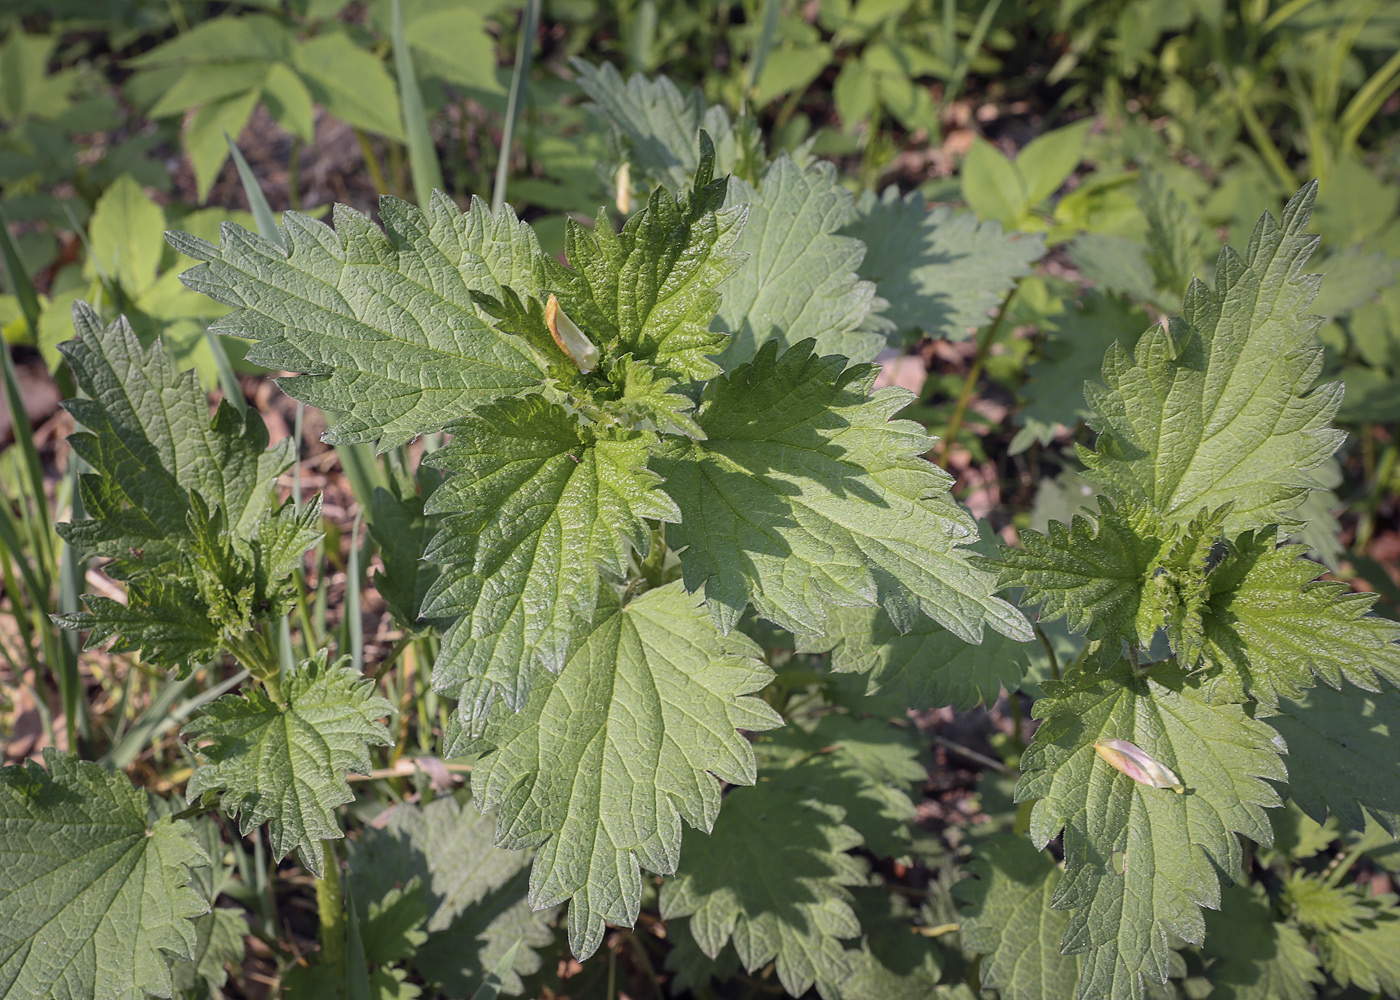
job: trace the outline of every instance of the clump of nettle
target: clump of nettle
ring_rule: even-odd
[[[693,986],[772,963],[785,990],[834,998],[933,992],[946,975],[1025,996],[1018,968],[1030,959],[1060,996],[1143,997],[1169,978],[1227,879],[1243,880],[1247,841],[1266,846],[1283,789],[1308,816],[1396,827],[1394,752],[1380,766],[1352,716],[1396,704],[1375,675],[1400,683],[1399,629],[1281,540],[1342,434],[1330,428],[1341,388],[1313,388],[1322,360],[1307,309],[1318,280],[1304,275],[1311,188],[1259,225],[1245,255],[1222,251],[1213,288],[1193,282],[1179,317],[1110,352],[1087,396],[1097,441],[1080,456],[1101,493],[1095,509],[1009,550],[981,546],[923,427],[897,416],[912,394],[874,386],[876,351],[909,329],[959,337],[1025,273],[1041,242],[897,195],[851,197],[828,164],[764,155],[755,130],[669,85],[589,70],[583,76],[647,200],[620,228],[603,212],[592,229],[570,222],[561,264],[509,210],[382,200],[383,228],[339,205],[331,227],[292,212],[266,237],[225,225],[219,244],[171,233],[189,287],[233,308],[213,329],[243,339],[291,396],[326,411],[330,442],[390,449],[444,430],[451,439],[376,497],[369,519],[385,558],[378,584],[404,627],[441,635],[431,685],[457,703],[440,745],[443,756],[474,755],[470,805],[448,797],[404,811],[351,845],[347,923],[336,855],[349,771],[367,772],[392,706],[342,657],[285,663],[276,638],[295,599],[293,574],[321,532],[318,502],[276,498],[292,446],[270,446],[261,418],[223,402],[212,418],[193,375],[83,306],[65,353],[83,396],[71,401],[85,513],[63,537],[127,587],[126,604],[96,596],[60,623],[177,672],[230,654],[250,677],[184,728],[196,761],[183,802],[161,802],[97,765],[62,754],[0,774],[1,982],[7,995],[166,996],[229,911],[214,908],[205,810],[222,808],[246,834],[265,824],[275,858],[294,852],[319,881],[327,959],[394,996],[408,973],[463,991],[488,967],[517,990],[566,902],[569,947],[582,959],[598,950],[607,924],[633,926],[656,874],[676,983]],[[867,857],[908,857],[920,764],[910,734],[879,719],[909,707],[968,706],[1021,686],[1037,636],[1000,587],[1085,634],[1080,656],[1040,689],[1037,736],[1020,760],[1030,839],[1002,833],[973,843],[975,878],[960,884],[962,965],[936,936],[908,933],[922,917],[871,880]],[[772,625],[859,683],[813,709],[772,693]],[[1394,903],[1382,900],[1364,918],[1390,932]],[[1063,867],[1042,848],[1063,832]]]

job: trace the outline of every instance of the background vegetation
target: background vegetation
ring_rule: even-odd
[[[410,453],[322,443],[322,416],[284,397],[233,341],[206,332],[225,309],[181,285],[177,276],[193,264],[164,241],[169,228],[213,240],[226,219],[263,231],[284,208],[322,216],[338,201],[377,218],[381,194],[425,204],[430,190],[512,206],[556,255],[564,249],[564,221],[647,198],[650,180],[614,170],[626,132],[616,114],[587,107],[588,62],[672,79],[692,103],[752,116],[760,157],[734,156],[738,177],[780,151],[830,160],[851,192],[913,194],[1042,239],[1010,292],[985,302],[951,303],[936,322],[890,301],[903,345],[883,353],[884,379],[919,394],[906,412],[942,439],[933,457],[956,477],[954,495],[1005,539],[1068,516],[1088,498],[1074,444],[1089,440],[1081,388],[1114,342],[1129,348],[1161,316],[1179,311],[1190,276],[1210,277],[1220,242],[1243,248],[1257,219],[1315,177],[1320,184],[1312,230],[1322,235],[1324,379],[1344,381],[1344,447],[1322,470],[1301,542],[1347,587],[1379,595],[1378,613],[1400,618],[1400,9],[1379,0],[1113,0],[1107,3],[898,0],[631,2],[404,0],[397,26],[391,3],[332,0],[10,2],[0,12],[0,322],[6,342],[0,464],[0,725],[8,764],[38,758],[45,747],[77,750],[160,794],[186,792],[195,762],[179,728],[243,678],[222,657],[175,677],[126,652],[83,651],[49,616],[79,611],[79,594],[118,592],[59,538],[54,523],[78,518],[75,483],[84,463],[68,446],[73,375],[56,347],[73,336],[72,305],[89,301],[105,321],[126,314],[143,345],[157,341],[213,395],[264,413],[273,443],[289,438],[296,459],[279,484],[298,503],[320,490],[323,540],[296,572],[297,598],[280,653],[302,657],[331,641],[397,710],[393,746],[372,747],[349,807],[351,886],[376,899],[375,854],[392,835],[431,855],[443,822],[490,842],[461,786],[471,760],[439,758],[448,707],[426,680],[439,639],[403,628],[382,579],[397,557],[387,501],[413,493]],[[962,710],[879,708],[881,758],[843,762],[907,793],[899,839],[864,847],[876,885],[848,878],[866,925],[895,924],[899,954],[870,957],[873,996],[928,996],[936,984],[994,984],[988,922],[967,924],[955,882],[974,841],[1047,879],[1050,863],[1021,841],[989,839],[1028,823],[1010,798],[1039,682],[1078,654],[1081,638],[1047,628],[1019,692],[971,691]],[[463,930],[524,874],[518,862],[459,906],[405,907],[402,924],[366,909],[367,960],[384,995],[468,995],[508,950],[504,987],[534,996],[672,996],[687,988],[738,997],[782,992],[773,971],[712,970],[668,935],[653,884],[636,930],[610,930],[600,955],[578,964],[553,912]],[[1306,996],[1400,996],[1400,946],[1372,964],[1335,957],[1337,927],[1380,926],[1383,951],[1400,941],[1392,887],[1400,853],[1385,831],[1351,832],[1290,805],[1274,813],[1276,847],[1250,859],[1253,884],[1226,901],[1283,926]],[[316,959],[318,924],[311,878],[288,858],[279,879],[265,830],[241,839],[230,821],[205,818],[199,832],[216,861],[202,889],[223,916],[202,929],[201,959],[175,974],[187,996],[276,996]],[[772,757],[824,751],[818,717],[860,695],[826,657],[774,631],[760,637],[778,678],[762,695],[782,715],[815,722],[801,746],[770,745]],[[1209,944],[1175,951],[1171,996],[1272,996],[1264,970],[1234,967]],[[485,942],[469,959],[434,944],[449,928]],[[1002,980],[1003,996],[1069,996],[1062,981],[1019,994]],[[437,804],[405,820],[395,805]]]

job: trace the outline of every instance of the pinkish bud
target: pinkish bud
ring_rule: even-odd
[[[1101,758],[1111,766],[1132,778],[1136,782],[1156,788],[1169,788],[1179,794],[1184,792],[1184,786],[1174,772],[1131,742],[1119,739],[1103,739],[1095,742],[1094,747]]]

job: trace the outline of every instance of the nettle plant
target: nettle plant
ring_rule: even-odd
[[[1229,880],[1245,881],[1247,856],[1274,837],[1266,811],[1286,792],[1313,819],[1398,828],[1400,776],[1384,740],[1357,737],[1351,706],[1383,727],[1400,679],[1400,629],[1279,541],[1342,436],[1328,426],[1341,393],[1312,386],[1322,361],[1306,311],[1318,280],[1303,275],[1311,190],[1259,226],[1245,257],[1222,251],[1214,290],[1194,282],[1178,318],[1111,352],[1087,398],[1098,440],[1081,457],[1102,493],[1096,510],[997,553],[950,494],[951,478],[925,458],[934,440],[898,413],[912,394],[874,386],[874,352],[908,329],[964,337],[1039,255],[1041,242],[897,195],[851,197],[828,164],[765,155],[754,129],[670,85],[579,67],[645,202],[624,224],[569,225],[564,265],[507,209],[382,201],[383,228],[341,206],[329,226],[289,212],[274,240],[226,224],[218,244],[171,233],[177,251],[201,262],[183,280],[233,310],[214,329],[254,341],[248,358],[277,371],[288,394],[326,411],[331,442],[391,448],[447,431],[413,482],[377,494],[371,518],[385,558],[378,585],[406,628],[441,633],[431,685],[458,705],[441,739],[444,757],[474,756],[470,803],[444,796],[356,837],[345,876],[335,855],[349,772],[368,772],[393,708],[343,657],[284,662],[276,638],[295,600],[293,571],[319,536],[319,503],[276,498],[292,446],[270,446],[261,418],[223,402],[212,417],[193,375],[81,306],[65,354],[74,372],[84,512],[63,536],[128,588],[126,604],[99,596],[60,623],[176,671],[228,653],[249,676],[184,729],[196,760],[183,802],[163,801],[69,754],[0,772],[0,992],[10,996],[169,996],[203,961],[228,927],[205,811],[218,807],[318,877],[324,955],[355,995],[414,996],[409,971],[457,996],[495,968],[508,991],[540,965],[555,909],[565,903],[569,948],[582,960],[651,904],[667,922],[668,964],[678,989],[773,965],[784,990],[836,998],[972,995],[962,981],[1013,996],[1160,996]],[[1036,633],[999,587],[1086,632],[1082,655],[1044,688],[1016,797],[1030,804],[1029,838],[1004,833],[973,843],[973,877],[959,884],[962,956],[936,938],[948,929],[873,882],[867,858],[907,858],[913,849],[911,788],[925,776],[909,733],[879,719],[909,707],[968,706],[1021,687]],[[1319,978],[1309,940],[1339,983],[1391,983],[1376,943],[1400,925],[1392,899],[1357,897],[1351,923],[1276,922],[1253,895],[1227,910],[1258,938],[1236,965],[1282,953],[1298,983]],[[797,698],[769,663],[785,644],[857,679],[844,696]],[[307,996],[332,988],[302,967],[288,981]]]

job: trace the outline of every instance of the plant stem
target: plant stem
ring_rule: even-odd
[[[1033,624],[1032,628],[1037,638],[1045,650],[1049,659],[1052,677],[1055,681],[1060,679],[1060,670],[1056,653],[1048,637],[1038,624]]]
[[[382,196],[390,191],[382,169],[372,147],[368,137],[363,130],[356,128],[354,132],[361,149],[363,158],[377,193]]]
[[[933,734],[935,743],[950,751],[965,757],[999,773],[1010,776],[1017,776],[1018,772],[1002,762],[950,740],[937,734]]]
[[[510,155],[515,130],[522,108],[524,91],[527,84],[533,54],[534,38],[540,15],[541,0],[528,0],[522,16],[521,28],[498,160],[491,203],[493,215],[499,212],[505,200],[507,182],[510,170]]]
[[[1019,281],[1006,294],[992,322],[983,330],[972,365],[965,379],[948,426],[939,444],[937,465],[946,468],[948,455],[952,444],[960,430],[964,415],[991,348],[1009,310],[1010,305],[1019,286]]]
[[[319,936],[321,947],[320,964],[339,970],[343,973],[347,956],[346,931],[346,917],[338,856],[335,841],[326,840],[321,842],[325,855],[325,876],[316,880],[316,896],[318,913],[320,921]]]

